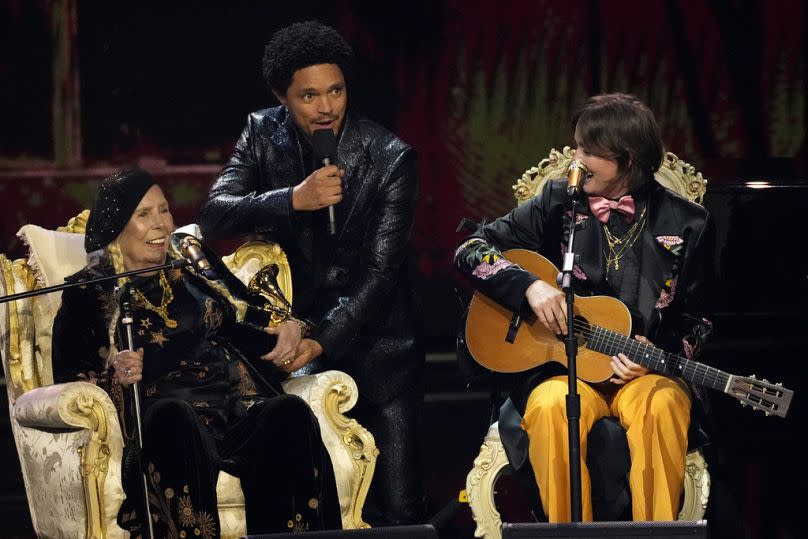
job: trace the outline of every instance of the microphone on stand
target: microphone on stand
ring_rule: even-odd
[[[311,139],[315,162],[327,166],[332,164],[336,157],[337,151],[337,144],[335,135],[331,129],[318,129],[313,131]],[[333,204],[328,207],[328,235],[332,236],[336,234],[335,208]]]
[[[183,233],[175,233],[171,235],[171,244],[182,258],[178,263],[180,267],[186,265],[192,266],[197,273],[208,279],[215,280],[219,277],[207,259],[200,242],[195,236]]]
[[[571,197],[577,197],[581,190],[586,176],[589,172],[588,168],[581,162],[577,160],[573,160],[569,165],[567,179],[567,194]]]

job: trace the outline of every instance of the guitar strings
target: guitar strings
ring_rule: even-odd
[[[668,368],[678,369],[683,375],[690,376],[694,383],[699,375],[700,366],[705,370],[701,373],[702,385],[708,385],[714,389],[723,389],[728,379],[729,375],[720,370],[698,362],[690,360],[684,357],[669,353],[652,345],[646,344],[632,339],[627,336],[620,334],[573,319],[573,326],[586,340],[591,342],[596,346],[604,345],[614,347],[625,346],[630,354],[640,353],[643,348],[651,348],[651,353],[658,351],[658,355],[662,355],[663,369],[652,369],[664,372]],[[597,329],[601,329],[601,335],[596,334]],[[659,359],[655,359],[656,366],[660,364]],[[692,374],[688,374],[688,370],[692,370]],[[650,358],[651,354],[644,354]]]

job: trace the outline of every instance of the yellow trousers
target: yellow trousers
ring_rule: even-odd
[[[648,374],[630,381],[610,397],[605,397],[590,385],[579,380],[577,385],[581,401],[580,421],[582,516],[584,521],[592,521],[591,487],[589,474],[585,464],[588,434],[595,421],[609,415],[616,416],[626,430],[631,462],[629,481],[632,497],[633,520],[675,520],[678,515],[683,486],[691,402],[688,389],[682,382],[655,374]],[[567,522],[571,520],[570,501],[568,433],[566,407],[568,385],[567,376],[557,376],[542,382],[530,393],[522,426],[530,438],[529,456],[537,481],[544,510],[551,522]]]

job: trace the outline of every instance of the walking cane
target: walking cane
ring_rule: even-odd
[[[131,384],[131,394],[134,407],[135,435],[135,444],[138,464],[141,470],[141,478],[143,483],[144,493],[144,505],[146,524],[143,529],[144,537],[148,539],[155,539],[153,524],[149,502],[147,471],[143,469],[142,454],[143,445],[142,432],[142,421],[140,399],[139,383],[135,382]],[[133,318],[129,296],[131,292],[127,283],[123,286],[121,312],[122,311],[121,323],[125,329],[126,333],[128,350],[134,351],[134,346],[132,330]]]

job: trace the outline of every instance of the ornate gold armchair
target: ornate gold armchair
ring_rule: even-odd
[[[0,304],[0,323],[2,359],[8,393],[12,431],[18,451],[33,524],[38,537],[79,537],[96,538],[129,536],[116,523],[117,512],[123,500],[120,465],[123,441],[115,407],[106,393],[95,385],[79,382],[53,385],[51,365],[51,326],[60,302],[59,292]],[[284,384],[286,391],[306,399],[319,420],[322,436],[334,466],[344,528],[369,527],[362,519],[362,510],[378,453],[372,434],[344,414],[357,403],[357,386],[351,377],[341,371],[331,371],[288,379]],[[84,211],[64,228],[52,231],[28,224],[17,233],[29,248],[29,258],[12,261],[0,254],[0,296],[63,283],[63,279],[86,265],[82,234],[88,213]],[[288,299],[292,299],[290,267],[283,252],[277,245],[251,241],[226,258],[225,262],[244,283],[268,262],[279,265],[278,283]],[[217,485],[222,538],[245,536],[244,500],[238,479],[221,471]]]
[[[467,477],[466,490],[469,504],[476,524],[475,537],[497,539],[501,537],[501,517],[495,505],[494,497],[496,481],[509,465],[501,439],[497,421],[489,427],[477,457]],[[710,478],[706,463],[700,450],[696,449],[689,452],[686,458],[686,469],[683,506],[679,514],[679,520],[701,520],[706,510],[710,487]],[[538,165],[527,170],[512,188],[518,204],[525,202],[540,192],[546,180],[566,177],[574,152],[573,148],[565,147],[562,152],[552,149],[548,157],[541,160]],[[655,176],[658,182],[669,189],[700,204],[706,191],[707,182],[693,166],[681,160],[674,153],[666,152],[662,165]]]

